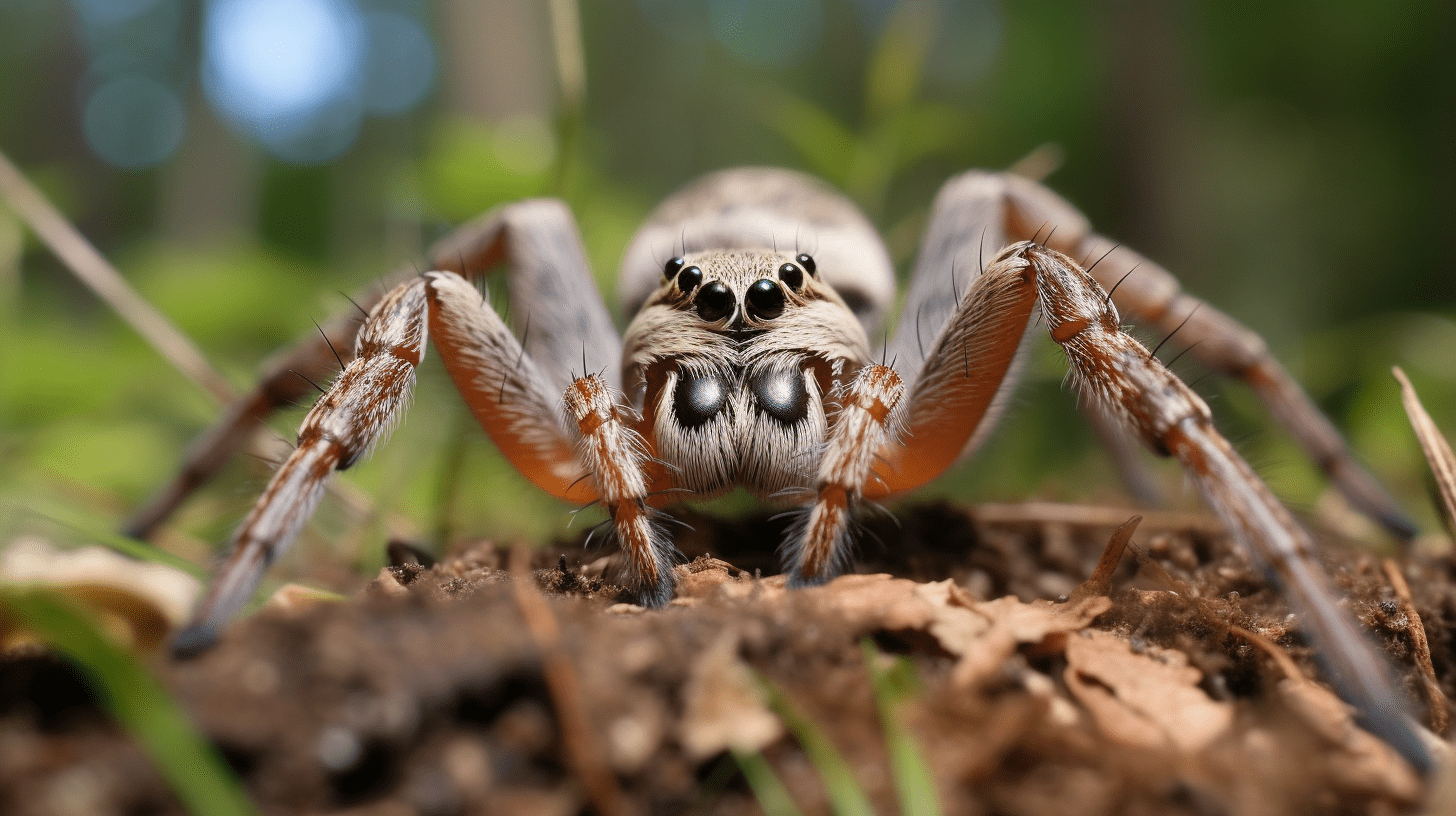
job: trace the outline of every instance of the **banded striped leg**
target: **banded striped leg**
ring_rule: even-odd
[[[180,656],[194,654],[212,644],[223,626],[247,603],[269,565],[287,549],[315,508],[326,480],[335,471],[349,468],[389,434],[414,388],[415,369],[423,359],[427,337],[425,280],[419,279],[397,287],[375,307],[356,338],[355,356],[303,420],[296,449],[274,475],[255,506],[234,534],[228,554],[189,624],[173,640],[173,651]]]
[[[902,361],[901,372],[913,394],[920,372],[903,361],[924,360],[928,367],[935,354],[929,349],[956,310],[960,297],[987,259],[1015,240],[1037,239],[1089,265],[1088,273],[1113,294],[1115,304],[1130,318],[1171,336],[1204,365],[1246,383],[1352,504],[1400,537],[1409,537],[1415,528],[1396,502],[1355,459],[1346,442],[1276,359],[1259,336],[1219,310],[1183,292],[1175,277],[1152,262],[1091,232],[1087,219],[1063,199],[1037,183],[1013,175],[970,171],[947,182],[936,197],[927,233],[910,284],[899,329],[889,345],[890,356]],[[984,420],[959,454],[968,456],[985,436],[1017,370],[1013,362],[1003,388],[984,413]]]
[[[602,377],[592,374],[574,380],[564,396],[568,419],[574,423],[579,436],[577,452],[611,518],[613,531],[630,564],[630,587],[644,606],[663,607],[672,599],[675,583],[672,567],[678,553],[663,527],[655,521],[656,511],[649,506],[649,490],[655,476],[660,475],[641,435],[633,428],[639,421],[620,396]]]
[[[480,276],[503,261],[512,269],[508,282],[512,302],[535,306],[515,309],[516,328],[527,350],[561,394],[584,355],[593,370],[604,370],[613,385],[619,375],[620,342],[596,288],[570,212],[560,200],[536,199],[503,205],[466,224],[436,244],[428,252],[428,269],[451,271],[468,278]],[[305,400],[313,385],[335,373],[335,350],[353,346],[361,321],[354,309],[323,324],[321,333],[309,332],[293,347],[270,359],[253,390],[232,404],[217,421],[191,444],[177,473],[122,525],[122,534],[148,539],[193,492],[212,479],[275,410]],[[370,310],[382,296],[372,287],[353,296],[360,309]],[[391,274],[387,286],[391,288],[418,276],[412,266]]]
[[[1381,523],[1388,531],[1405,540],[1415,535],[1417,528],[1382,485],[1355,459],[1344,438],[1271,352],[1263,338],[1218,309],[1183,292],[1175,277],[1149,260],[1096,234],[1083,239],[1073,254],[1079,258],[1104,259],[1089,271],[1104,288],[1116,287],[1115,302],[1135,319],[1156,327],[1159,332],[1171,336],[1204,365],[1224,375],[1244,382],[1355,508]]]
[[[430,273],[431,330],[434,343],[460,393],[494,442],[523,475],[554,496],[582,504],[599,498],[611,516],[614,532],[631,562],[633,588],[646,606],[663,606],[671,599],[673,588],[672,560],[676,551],[648,505],[648,490],[658,470],[635,426],[637,419],[604,377],[595,373],[571,379],[563,394],[540,369],[534,355],[523,349],[473,286],[451,272]]]
[[[1121,330],[1119,314],[1094,279],[1063,254],[1027,242],[1011,247],[988,268],[986,275],[1033,279],[1051,336],[1066,352],[1077,389],[1146,442],[1154,451],[1177,458],[1205,499],[1271,581],[1289,597],[1331,680],[1344,699],[1358,709],[1367,728],[1390,744],[1422,772],[1431,768],[1431,759],[1407,712],[1407,701],[1394,682],[1387,665],[1340,606],[1321,567],[1311,538],[1214,427],[1207,405],[1136,340]]]
[[[868,363],[838,394],[839,409],[833,417],[817,473],[814,502],[787,532],[784,550],[790,587],[820,584],[840,573],[849,555],[848,533],[852,513],[865,492],[866,483],[875,478],[872,469],[876,452],[896,437],[900,415],[897,410],[906,391],[900,377],[888,366]]]

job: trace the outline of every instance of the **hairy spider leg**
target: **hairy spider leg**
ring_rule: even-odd
[[[912,393],[903,442],[885,444],[874,471],[886,493],[913,488],[951,457],[919,438],[962,423],[954,411],[966,404],[973,410],[982,403],[957,397],[959,373],[960,358],[949,352],[957,342],[988,349],[1005,368],[1006,342],[981,336],[1001,330],[1019,340],[1038,305],[1045,318],[1048,332],[1066,353],[1074,384],[1093,409],[1107,413],[1157,454],[1175,457],[1208,503],[1271,582],[1285,591],[1315,645],[1330,679],[1345,700],[1357,708],[1367,728],[1390,744],[1418,769],[1427,770],[1432,762],[1409,716],[1407,702],[1382,660],[1340,604],[1322,569],[1311,538],[1214,427],[1207,404],[1122,327],[1119,313],[1095,279],[1059,251],[1024,240],[1005,249],[992,261],[965,296],[931,352]],[[977,301],[998,302],[1016,310],[1007,327],[982,327],[975,314],[985,307]],[[980,429],[962,428],[967,437]]]
[[[936,336],[961,302],[945,274],[959,256],[980,245],[994,253],[1013,241],[1028,240],[1054,227],[1043,243],[1072,257],[1097,258],[1089,271],[1127,317],[1168,337],[1177,331],[1179,343],[1205,366],[1245,383],[1350,502],[1400,538],[1409,538],[1416,529],[1399,505],[1357,461],[1344,439],[1269,351],[1266,343],[1255,333],[1221,311],[1184,292],[1174,276],[1136,252],[1093,233],[1086,218],[1062,198],[1038,183],[1011,174],[970,171],[948,181],[938,193],[917,263],[912,273],[902,314],[915,316],[915,320],[902,320],[890,344],[892,354],[902,359],[920,359],[916,332]],[[1109,445],[1125,483],[1133,485],[1147,481],[1139,463],[1106,427],[1092,421]],[[987,437],[984,431],[967,438],[961,457],[970,455]],[[901,370],[912,394],[919,371]],[[994,402],[982,421],[989,430],[1000,403]]]

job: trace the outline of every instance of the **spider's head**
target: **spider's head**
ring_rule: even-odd
[[[733,250],[701,252],[672,258],[664,264],[662,283],[648,305],[665,305],[681,313],[693,315],[713,330],[737,334],[762,332],[772,329],[780,317],[816,302],[826,300],[843,305],[837,294],[818,280],[817,266],[812,256],[802,253]]]

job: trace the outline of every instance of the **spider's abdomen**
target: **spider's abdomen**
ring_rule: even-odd
[[[684,497],[711,497],[739,485],[764,498],[792,498],[781,494],[792,488],[811,485],[827,428],[819,384],[809,366],[784,366],[781,360],[740,368],[693,361],[676,363],[656,392],[647,395],[651,419],[651,434],[658,457],[667,464],[675,487],[685,490]]]

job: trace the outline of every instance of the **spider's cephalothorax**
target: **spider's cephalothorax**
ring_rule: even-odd
[[[1158,265],[1093,233],[1078,211],[1036,183],[1007,174],[966,173],[947,182],[936,197],[895,329],[883,348],[870,348],[894,299],[895,278],[888,254],[872,226],[847,198],[815,179],[783,169],[745,168],[711,174],[675,193],[656,209],[625,251],[618,290],[626,313],[636,315],[622,336],[601,301],[571,214],[558,200],[532,200],[503,206],[463,228],[430,251],[432,272],[409,277],[377,301],[358,332],[353,358],[304,420],[296,448],[237,531],[227,560],[176,647],[186,653],[210,644],[311,513],[329,473],[352,464],[383,437],[406,403],[428,340],[483,428],[524,477],[567,502],[600,502],[627,560],[627,578],[640,604],[663,606],[673,597],[675,547],[657,516],[673,500],[712,496],[736,486],[802,508],[781,546],[791,586],[822,583],[846,567],[851,516],[859,504],[924,485],[984,441],[1017,377],[1022,350],[1041,325],[1061,347],[1089,411],[1180,463],[1213,508],[1302,612],[1317,646],[1336,667],[1342,689],[1378,731],[1419,762],[1425,753],[1400,715],[1400,697],[1331,593],[1308,536],[1213,427],[1207,405],[1122,328],[1120,311],[1184,342],[1204,364],[1249,383],[1353,502],[1397,532],[1411,532],[1399,508],[1353,460],[1343,441],[1253,333],[1184,293]],[[507,327],[468,278],[505,264],[515,325]],[[298,363],[290,361],[249,400],[283,399]],[[204,446],[177,495],[221,458]]]
[[[699,251],[667,261],[661,283],[627,329],[624,344],[624,379],[629,400],[643,415],[642,429],[677,489],[697,497],[711,497],[739,485],[763,498],[783,500],[796,488],[810,488],[826,434],[829,399],[866,363],[870,345],[859,321],[844,318],[849,309],[832,288],[818,280],[816,261],[809,254],[767,250]]]

